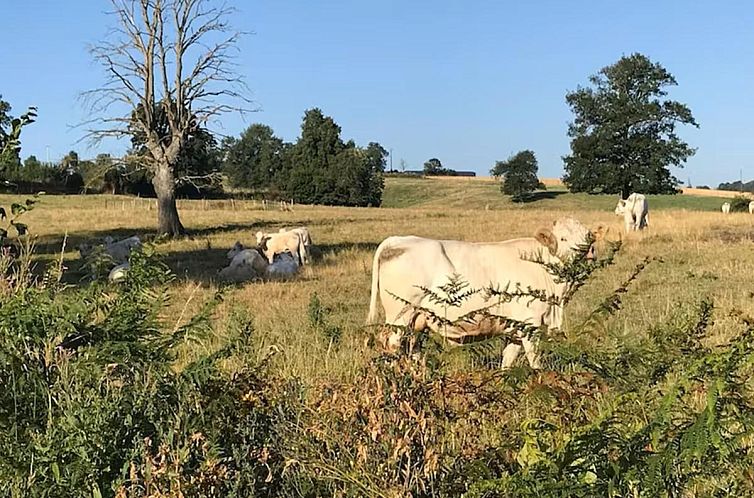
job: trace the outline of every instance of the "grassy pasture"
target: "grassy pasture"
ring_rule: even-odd
[[[428,178],[387,178],[383,207],[400,208],[441,209],[448,208],[497,210],[502,209],[540,210],[545,209],[600,210],[613,210],[618,196],[579,194],[570,194],[562,184],[551,182],[546,191],[538,191],[532,194],[530,202],[513,203],[508,196],[501,195],[498,182],[491,178],[475,178],[433,177]],[[733,197],[735,193],[715,191],[706,196],[700,194],[699,189],[692,189],[689,195],[647,195],[651,209],[685,209],[697,211],[719,211],[726,197]]]
[[[226,264],[225,252],[237,240],[252,245],[256,230],[276,231],[281,226],[308,225],[319,252],[314,264],[291,282],[247,283],[228,289],[217,318],[222,322],[235,307],[252,312],[257,330],[260,356],[273,344],[283,352],[275,357],[282,374],[298,376],[310,384],[325,380],[347,380],[375,352],[366,344],[370,332],[362,327],[368,307],[372,253],[381,240],[390,235],[405,234],[473,241],[501,240],[530,235],[560,216],[573,216],[591,226],[608,225],[613,239],[621,234],[621,220],[612,214],[615,198],[548,191],[538,201],[515,205],[500,194],[493,180],[413,179],[388,179],[384,208],[345,208],[296,206],[295,211],[264,210],[254,201],[179,201],[183,224],[192,232],[189,237],[160,244],[159,249],[177,276],[172,303],[164,318],[166,327],[178,326],[218,289],[215,273]],[[739,327],[725,313],[735,310],[754,315],[754,216],[740,214],[721,215],[719,197],[650,196],[651,226],[645,233],[624,235],[625,245],[613,266],[599,273],[582,289],[567,310],[567,324],[579,323],[605,296],[615,289],[645,256],[661,256],[664,262],[651,264],[624,298],[623,309],[604,326],[628,337],[648,333],[682,307],[693,307],[703,295],[711,297],[717,306],[714,336],[722,340]],[[25,218],[36,239],[40,266],[59,256],[66,233],[67,241],[63,254],[70,284],[78,284],[80,262],[75,246],[81,242],[106,235],[125,236],[150,233],[155,227],[154,201],[106,196],[49,196]],[[344,331],[338,348],[312,329],[306,310],[314,293],[330,311],[328,319]],[[219,336],[205,348],[212,349],[224,340]]]

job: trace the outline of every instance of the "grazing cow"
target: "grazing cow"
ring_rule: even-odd
[[[722,212],[725,214],[729,214],[730,212],[731,204],[728,202],[724,202],[722,205]]]
[[[295,232],[300,236],[303,243],[301,250],[302,260],[304,264],[310,263],[311,252],[311,248],[313,245],[310,233],[307,227],[299,227],[290,229],[286,228],[281,228],[278,233]]]
[[[754,201],[750,201],[749,205],[748,206],[749,214],[754,214]]]
[[[644,194],[635,193],[631,193],[626,200],[619,200],[615,210],[615,214],[624,216],[625,231],[641,230],[648,226],[648,203]]]
[[[299,234],[293,231],[282,233],[264,233],[260,231],[256,233],[256,237],[258,245],[270,264],[274,264],[274,255],[286,252],[290,252],[299,265],[304,264],[301,255],[305,250],[304,244]]]
[[[138,236],[134,236],[115,242],[113,238],[108,236],[103,239],[104,243],[104,248],[116,264],[121,264],[127,262],[131,251],[136,248],[141,246],[141,242]],[[94,249],[94,246],[90,244],[85,243],[79,245],[79,251],[83,259],[89,256]]]
[[[452,340],[458,340],[468,336],[500,334],[505,326],[488,318],[451,328],[444,328],[411,309],[405,302],[428,309],[450,320],[456,320],[477,310],[487,309],[490,314],[528,323],[537,327],[545,325],[552,329],[561,327],[563,318],[562,305],[543,302],[526,295],[492,304],[482,292],[472,295],[459,306],[446,309],[431,300],[421,288],[435,290],[448,283],[451,276],[457,274],[474,289],[493,288],[505,289],[528,288],[544,291],[548,296],[563,297],[567,284],[559,282],[540,263],[530,260],[538,254],[545,263],[565,262],[579,254],[578,248],[591,239],[591,232],[577,220],[566,218],[554,222],[550,229],[540,229],[534,237],[490,243],[473,243],[449,240],[435,240],[412,236],[395,236],[385,239],[378,247],[374,255],[368,323],[377,323],[378,299],[383,303],[386,324],[417,329],[427,327]],[[536,342],[520,334],[521,344],[511,343],[504,349],[503,368],[511,367],[523,345],[530,365],[539,369]],[[400,343],[402,332],[397,329],[387,341],[393,347]],[[594,245],[588,249],[587,257],[594,257]],[[602,237],[601,227],[595,237]]]

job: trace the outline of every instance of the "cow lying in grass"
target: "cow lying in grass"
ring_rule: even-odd
[[[257,249],[246,249],[238,240],[226,255],[230,261],[229,265],[221,270],[218,275],[221,280],[233,282],[243,282],[257,279],[278,278],[287,278],[298,272],[299,265],[292,255],[285,253],[276,255],[271,265]]]
[[[142,246],[139,236],[133,236],[116,242],[110,235],[103,239],[104,244],[96,245],[85,243],[79,245],[79,251],[82,259],[85,259],[93,253],[96,247],[100,246],[104,248],[105,252],[111,257],[114,263],[118,264],[127,263],[131,250]]]

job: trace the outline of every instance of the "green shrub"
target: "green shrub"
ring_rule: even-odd
[[[187,344],[200,344],[213,333],[210,317],[221,296],[209,302],[201,312],[175,331],[167,331],[159,319],[168,301],[167,286],[173,276],[155,256],[147,251],[132,254],[127,280],[118,287],[96,282],[85,288],[67,288],[51,278],[35,284],[28,280],[0,295],[0,417],[0,496],[277,496],[282,460],[275,428],[290,410],[285,400],[296,387],[268,376],[265,363],[252,364],[231,375],[222,368],[223,359],[236,355],[250,356],[252,329],[248,320],[230,321],[228,345],[207,355],[200,355],[178,372],[174,367],[178,349]]]
[[[745,196],[738,195],[733,198],[730,201],[731,206],[730,211],[733,212],[748,212],[749,208],[748,207],[752,199]]]

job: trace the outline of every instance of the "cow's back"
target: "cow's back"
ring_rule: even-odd
[[[405,237],[390,237],[381,244],[376,254],[379,259],[379,286],[381,299],[388,323],[401,323],[394,317],[410,315],[405,300],[453,320],[472,311],[488,307],[491,302],[485,300],[485,288],[513,291],[519,288],[524,291],[530,288],[544,291],[549,295],[562,294],[561,286],[556,285],[552,277],[537,259],[549,262],[553,259],[535,238],[516,239],[497,243],[472,243],[460,241],[424,239],[420,237],[409,236]],[[468,284],[468,288],[480,291],[462,301],[461,306],[445,306],[440,303],[433,303],[420,286],[438,293],[438,288],[447,284],[454,277]],[[525,321],[532,315],[541,315],[547,312],[549,304],[541,302],[532,302],[532,298],[527,296],[503,303],[489,312]]]

